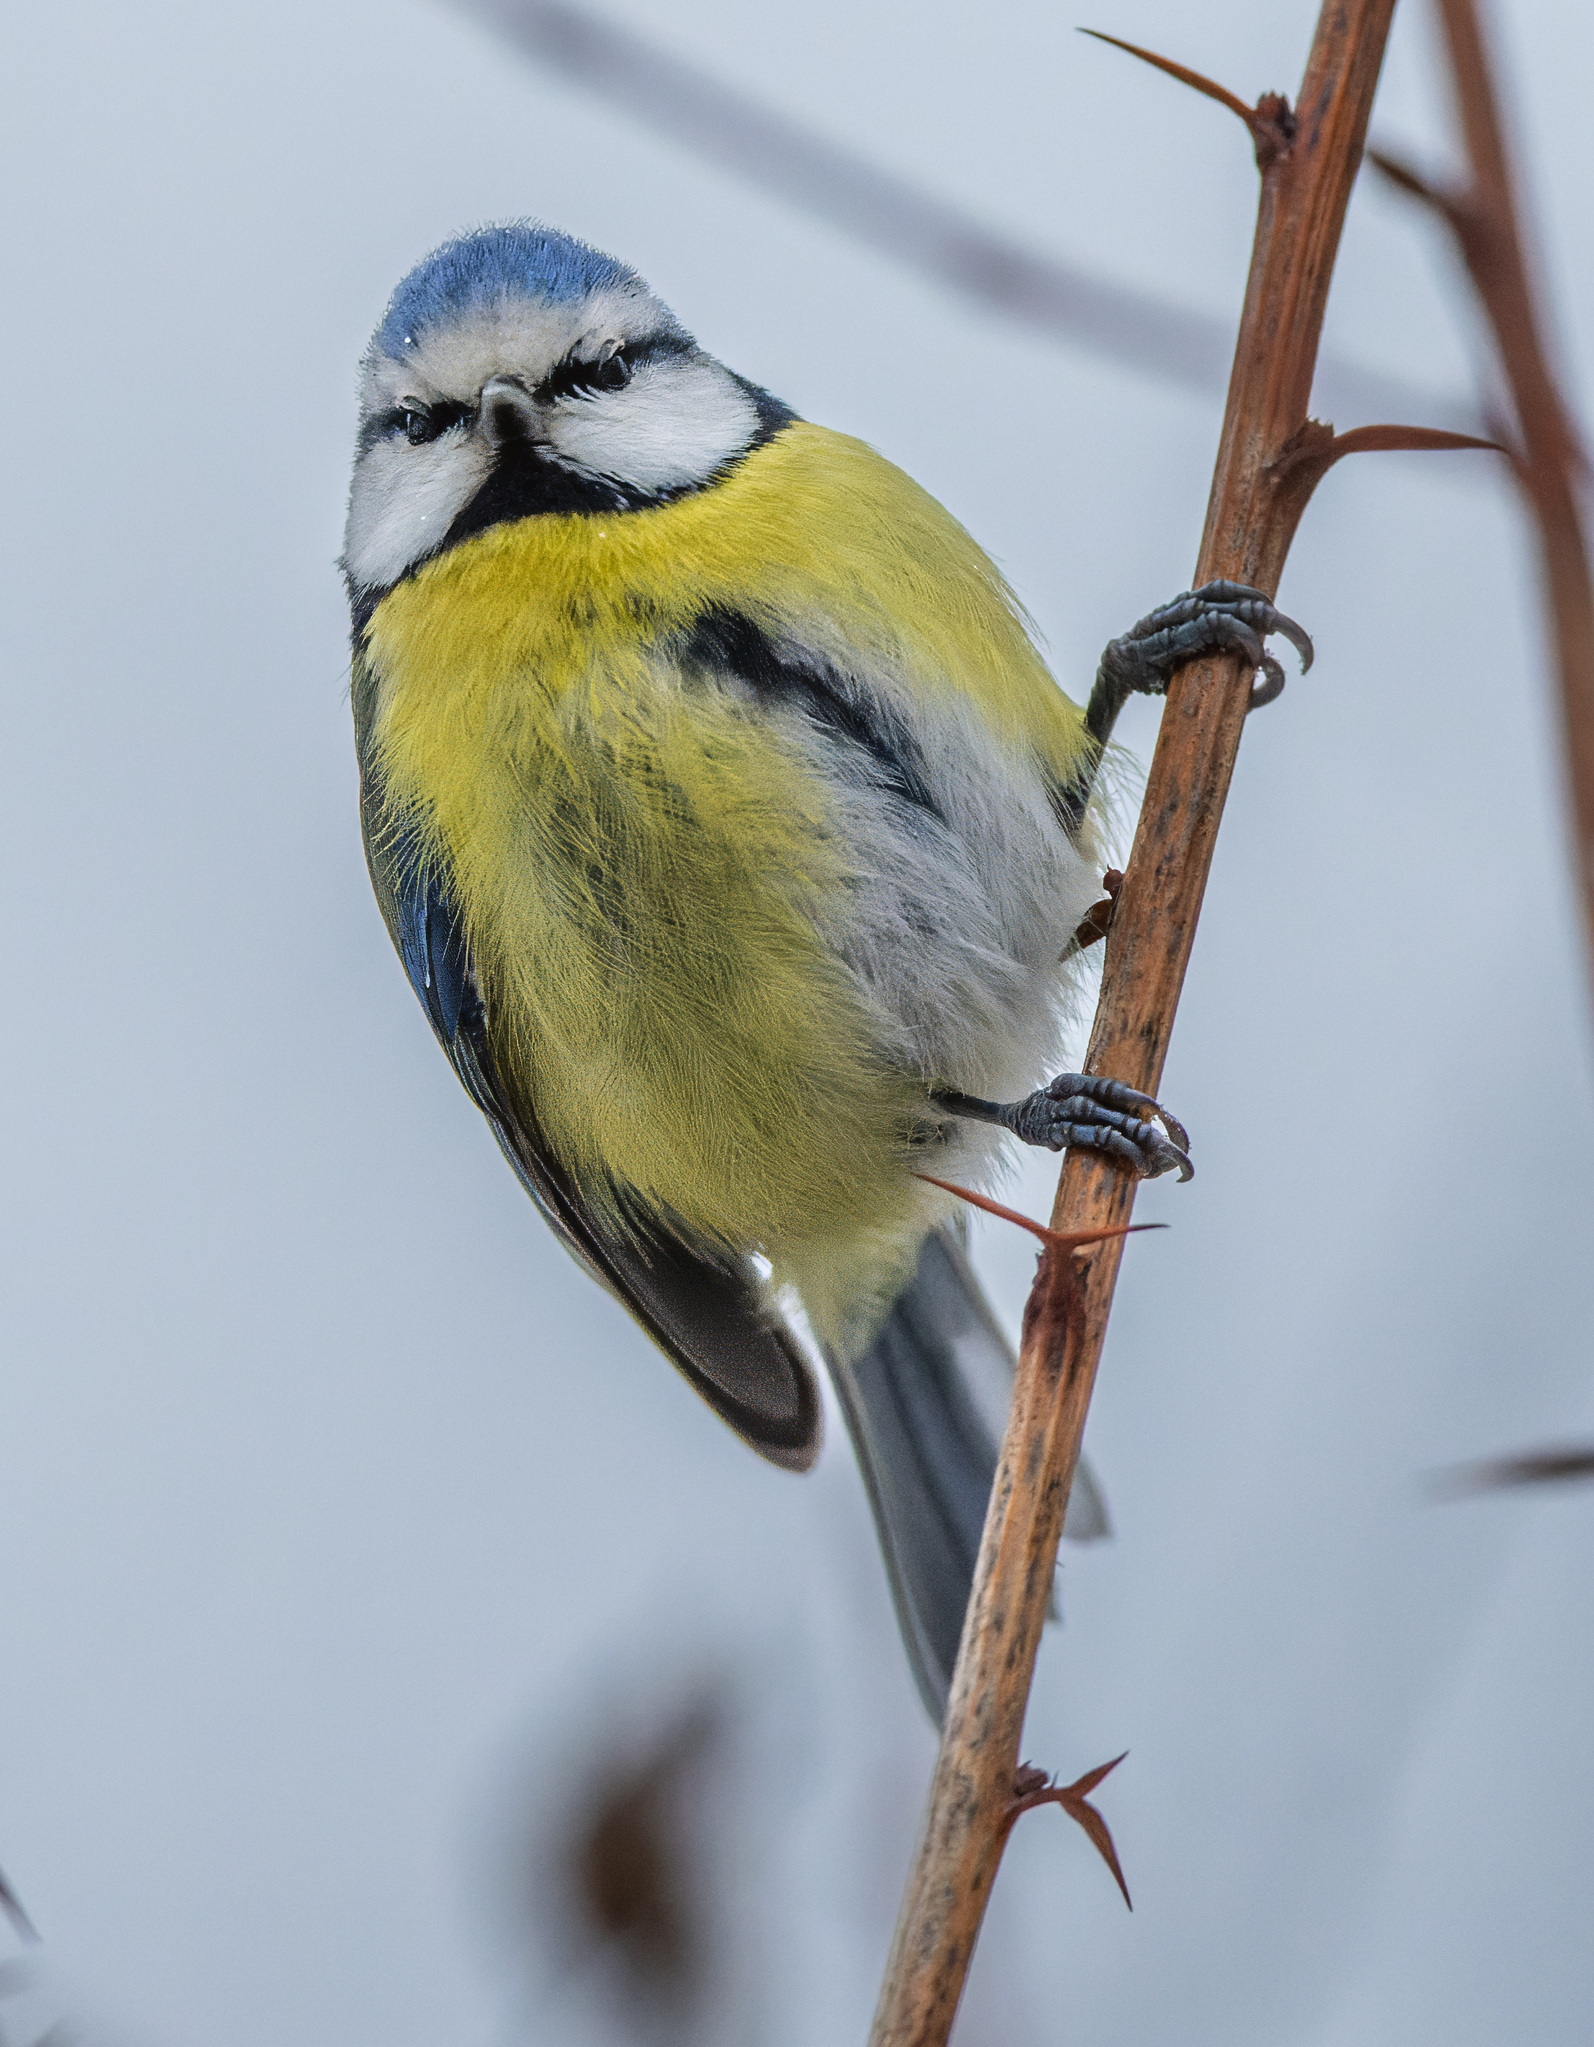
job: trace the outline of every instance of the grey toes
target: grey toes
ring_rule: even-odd
[[[1003,1126],[1027,1143],[1055,1150],[1076,1148],[1096,1150],[1114,1158],[1139,1177],[1153,1177],[1176,1170],[1181,1180],[1191,1179],[1190,1142],[1184,1126],[1152,1097],[1110,1077],[1065,1073],[1017,1103],[999,1103],[945,1089],[932,1089],[930,1098],[946,1114]]]
[[[1150,1096],[1106,1076],[1063,1074],[1012,1109],[1009,1126],[1025,1141],[1057,1150],[1068,1148],[1093,1149],[1114,1157],[1142,1178],[1177,1170],[1182,1181],[1192,1177],[1188,1135],[1181,1123]]]
[[[1194,1170],[1186,1153],[1172,1143],[1156,1125],[1098,1110],[1090,1121],[1059,1120],[1049,1141],[1051,1149],[1075,1148],[1099,1150],[1120,1160],[1139,1177],[1155,1177],[1176,1169],[1182,1181],[1191,1177]]]
[[[1162,1122],[1176,1146],[1187,1152],[1189,1148],[1189,1137],[1183,1125],[1154,1098],[1112,1077],[1067,1073],[1054,1077],[1043,1092],[1059,1101],[1082,1096],[1106,1109],[1138,1113],[1142,1120],[1154,1116]]]
[[[1185,662],[1204,655],[1234,653],[1244,658],[1260,678],[1253,685],[1249,707],[1255,709],[1276,699],[1285,686],[1284,670],[1265,648],[1266,637],[1276,634],[1287,639],[1300,655],[1303,672],[1311,666],[1314,651],[1310,638],[1299,624],[1280,612],[1262,592],[1236,582],[1216,581],[1186,593],[1142,618],[1127,635],[1111,643],[1103,658],[1103,669],[1119,690],[1161,695],[1175,670]]]
[[[1316,654],[1311,638],[1299,624],[1280,612],[1264,594],[1248,586],[1228,581],[1214,581],[1188,594],[1199,603],[1221,605],[1249,624],[1263,637],[1277,635],[1288,640],[1299,656],[1303,673],[1311,668]]]

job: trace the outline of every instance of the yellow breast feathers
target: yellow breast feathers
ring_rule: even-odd
[[[663,507],[624,515],[537,516],[488,530],[427,565],[384,598],[368,627],[367,653],[376,683],[374,754],[391,808],[412,820],[464,918],[498,1064],[534,1105],[549,1140],[594,1200],[612,1211],[617,1186],[701,1232],[796,1270],[816,1242],[899,1228],[916,1184],[904,1172],[906,1130],[931,1074],[905,1072],[858,985],[823,936],[844,913],[855,857],[814,757],[743,693],[706,687],[683,669],[679,649],[704,611],[731,612],[872,676],[906,702],[959,699],[994,746],[1063,782],[1086,749],[1082,715],[1052,683],[995,568],[940,505],[860,442],[797,423],[748,458],[722,482]]]

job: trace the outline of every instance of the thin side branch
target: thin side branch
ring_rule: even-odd
[[[1385,177],[1433,211],[1448,226],[1488,322],[1516,417],[1515,471],[1537,528],[1543,589],[1551,621],[1560,700],[1574,855],[1590,972],[1594,976],[1594,604],[1581,495],[1586,460],[1570,412],[1554,377],[1533,282],[1527,240],[1506,144],[1504,124],[1477,0],[1437,0],[1469,166],[1469,183],[1462,189],[1441,187],[1387,151],[1370,154]]]
[[[1259,167],[1266,168],[1289,144],[1294,134],[1294,115],[1284,95],[1265,94],[1252,109],[1239,96],[1199,72],[1148,49],[1096,30],[1084,29],[1080,32],[1124,51],[1228,109],[1239,118],[1251,134]]]
[[[1120,1260],[1120,1243],[1065,1255],[1046,1249],[1027,1308],[1018,1372],[916,1861],[909,1880],[871,2038],[872,2047],[945,2047],[1006,1837],[1005,1819],[1017,1793],[1018,1747],[1069,1492]],[[1273,467],[1304,428],[1327,292],[1388,34],[1394,0],[1324,0],[1288,146],[1264,167],[1257,227],[1220,448],[1194,583],[1232,578],[1273,594],[1305,497]],[[1247,709],[1251,677],[1235,658],[1193,662],[1171,684],[1135,840],[1112,925],[1087,1069],[1156,1092]],[[1124,1224],[1132,1211],[1135,1183],[1076,1151],[1065,1163],[1051,1223],[1064,1234]]]

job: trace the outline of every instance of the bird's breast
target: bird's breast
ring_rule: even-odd
[[[640,514],[532,517],[473,536],[397,586],[375,608],[365,640],[373,681],[372,758],[389,806],[417,836],[459,905],[499,1064],[527,1094],[551,1143],[596,1199],[623,1188],[712,1238],[767,1249],[877,1228],[913,1198],[904,1145],[927,1079],[972,1087],[1000,1062],[1029,1061],[1049,1028],[1064,903],[1081,885],[1046,801],[1045,782],[1077,758],[1080,716],[1047,677],[990,563],[937,505],[859,443],[795,426],[711,489]]]
[[[532,1102],[552,1145],[598,1201],[622,1189],[707,1235],[750,1247],[863,1224],[900,1143],[904,1088],[878,1069],[869,1017],[825,935],[849,889],[848,855],[815,764],[744,697],[695,682],[671,657],[679,611],[621,598],[600,578],[530,577],[506,528],[458,551],[379,606],[367,638],[376,683],[372,757],[390,809],[411,822],[461,910],[499,1064]]]

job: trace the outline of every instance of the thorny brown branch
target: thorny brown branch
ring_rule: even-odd
[[[1122,1250],[1115,1240],[1086,1250],[1045,1249],[1026,1311],[1018,1371],[916,1863],[910,1876],[871,2038],[873,2047],[945,2047],[1017,1800],[1018,1745],[1068,1497]],[[1280,147],[1259,150],[1261,193],[1252,262],[1195,583],[1230,578],[1273,593],[1312,484],[1334,457],[1333,436],[1311,438],[1306,413],[1329,282],[1358,165],[1395,0],[1324,0],[1297,108],[1289,123],[1274,101],[1268,123]],[[1156,1093],[1249,699],[1250,676],[1235,658],[1192,662],[1172,680],[1129,865],[1114,911],[1088,1068]],[[1133,1209],[1134,1183],[1077,1151],[1065,1163],[1051,1224],[1065,1236],[1124,1223]]]
[[[1587,465],[1571,413],[1557,386],[1534,288],[1528,245],[1505,139],[1505,130],[1477,0],[1437,0],[1469,166],[1469,181],[1462,187],[1443,186],[1388,152],[1370,151],[1369,158],[1391,183],[1428,206],[1448,226],[1489,325],[1515,416],[1513,468],[1535,524],[1556,660],[1575,861],[1589,967],[1594,975],[1594,603],[1580,491]]]

